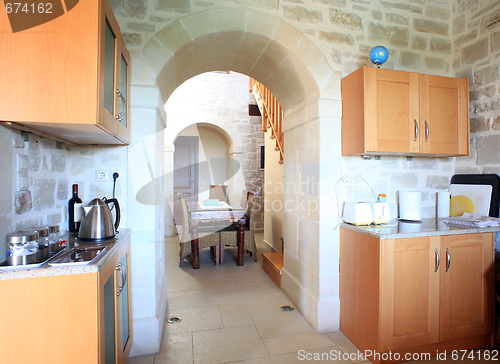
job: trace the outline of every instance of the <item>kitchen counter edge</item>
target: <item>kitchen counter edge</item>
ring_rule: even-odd
[[[454,235],[496,232],[500,232],[500,226],[495,227],[477,228],[465,228],[450,226],[444,224],[444,219],[430,218],[424,218],[421,223],[410,223],[412,225],[401,225],[407,223],[397,222],[397,225],[391,226],[385,225],[380,225],[358,226],[343,222],[341,227],[379,239],[395,239],[430,236]],[[412,229],[419,230],[417,231],[407,231]]]
[[[103,267],[122,245],[131,234],[131,229],[122,228],[116,236],[113,242],[108,245],[108,249],[102,257],[97,261],[91,264],[82,265],[56,266],[51,266],[47,264],[34,268],[23,268],[11,270],[0,271],[0,280],[25,278],[49,276],[68,275],[74,274],[97,273]]]

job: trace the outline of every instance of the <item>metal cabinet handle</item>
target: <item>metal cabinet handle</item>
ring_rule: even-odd
[[[436,263],[435,273],[436,272],[437,272],[439,268],[440,264],[440,259],[439,254],[437,249],[435,249]]]
[[[445,249],[447,257],[446,271],[447,273],[449,269],[451,264],[451,257],[447,248]]]
[[[415,136],[414,141],[416,141],[418,136],[419,130],[419,128],[418,123],[416,119],[414,119],[415,127]]]
[[[125,117],[121,115],[126,113],[126,101],[123,95],[119,89],[116,89],[116,92],[118,96],[120,99],[120,110],[119,115],[118,113],[115,117],[120,123],[123,119]]]
[[[429,134],[429,126],[427,120],[425,120],[425,142],[429,141],[428,140]]]
[[[126,278],[124,275],[124,270],[123,272],[124,267],[123,266],[120,262],[116,268],[115,269],[115,270],[119,270],[121,274],[122,282],[121,286],[118,289],[116,294],[118,295],[116,296],[120,296],[123,290],[125,284],[125,280]]]

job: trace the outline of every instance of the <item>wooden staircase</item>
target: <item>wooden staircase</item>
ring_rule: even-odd
[[[262,129],[265,133],[271,127],[271,138],[276,140],[276,145],[275,150],[280,152],[280,158],[279,163],[283,165],[284,151],[284,136],[282,130],[282,122],[284,114],[282,109],[274,95],[265,87],[261,83],[250,77],[250,90],[254,96],[262,116]]]

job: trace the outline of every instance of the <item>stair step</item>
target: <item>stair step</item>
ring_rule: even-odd
[[[263,269],[277,285],[281,288],[281,270],[284,265],[283,258],[283,254],[280,252],[274,252],[272,253],[263,253],[262,256],[263,259],[262,264]]]

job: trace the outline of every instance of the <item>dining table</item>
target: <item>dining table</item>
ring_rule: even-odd
[[[202,202],[191,201],[187,202],[188,212],[190,216],[192,253],[192,261],[193,269],[197,269],[200,267],[199,256],[198,225],[202,222],[238,221],[237,242],[237,246],[238,250],[237,255],[237,265],[242,267],[244,259],[244,235],[246,220],[246,208],[237,205],[233,206],[229,205],[227,202],[221,201],[215,204],[209,204]]]

